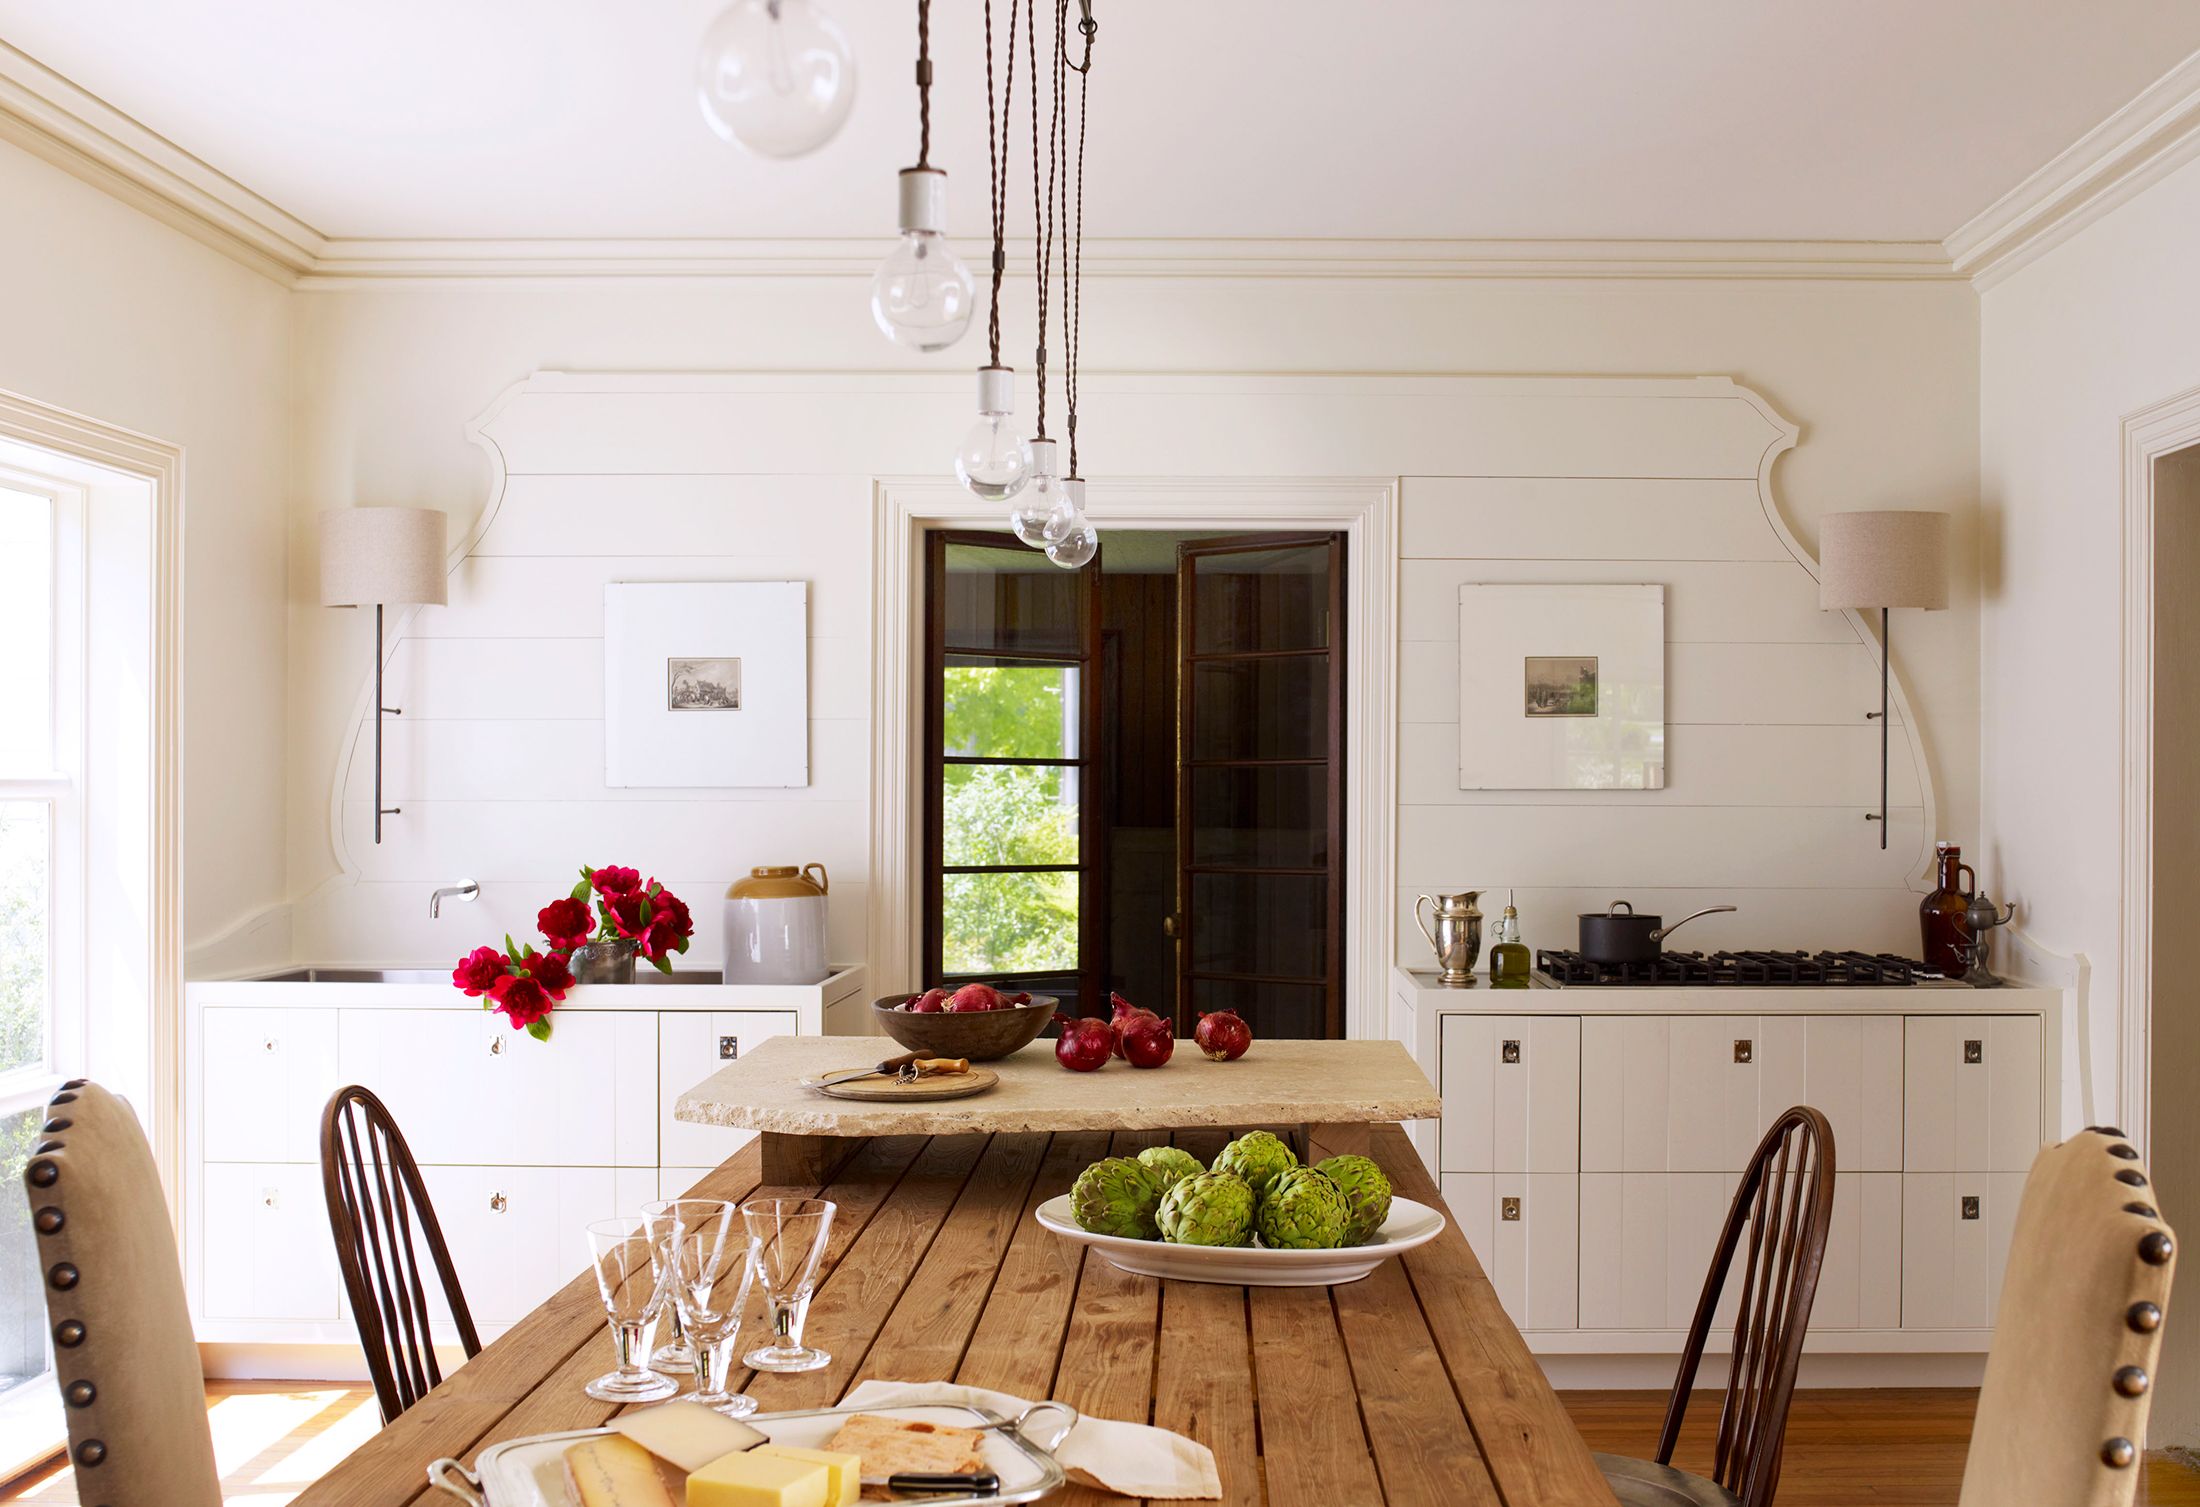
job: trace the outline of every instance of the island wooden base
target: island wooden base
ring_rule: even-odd
[[[864,1138],[790,1134],[768,1131],[759,1134],[761,1169],[765,1182],[784,1185],[830,1183],[862,1143]],[[1373,1125],[1363,1123],[1305,1124],[1279,1128],[1275,1133],[1288,1142],[1302,1163],[1310,1164],[1326,1157],[1344,1154],[1369,1155],[1373,1144]]]

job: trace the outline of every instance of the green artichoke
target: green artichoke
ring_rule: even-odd
[[[1159,1176],[1142,1162],[1130,1157],[1108,1157],[1088,1167],[1078,1176],[1071,1193],[1073,1214],[1080,1227],[1092,1233],[1146,1240],[1159,1238],[1155,1218],[1163,1190]]]
[[[1183,1178],[1205,1172],[1206,1166],[1191,1154],[1173,1146],[1151,1147],[1138,1153],[1137,1159],[1157,1174],[1165,1191]]]
[[[1273,1249],[1328,1249],[1343,1246],[1351,1212],[1344,1195],[1326,1175],[1311,1168],[1296,1168],[1279,1177],[1258,1209],[1257,1228],[1262,1244]]]
[[[1290,1148],[1270,1132],[1254,1130],[1228,1143],[1217,1157],[1211,1170],[1235,1174],[1251,1187],[1257,1199],[1266,1200],[1279,1177],[1298,1167],[1298,1160]]]
[[[1344,1244],[1351,1246],[1364,1245],[1386,1221],[1394,1195],[1389,1181],[1375,1161],[1360,1155],[1341,1155],[1316,1163],[1314,1169],[1328,1176],[1344,1195],[1350,1213]]]
[[[1174,1243],[1208,1246],[1247,1246],[1252,1243],[1256,1204],[1251,1188],[1241,1179],[1229,1173],[1199,1172],[1176,1181],[1163,1196],[1157,1218],[1162,1239]]]

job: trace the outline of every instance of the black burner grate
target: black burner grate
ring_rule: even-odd
[[[1566,985],[1705,986],[1758,987],[1791,986],[1857,987],[1902,986],[1942,976],[1923,963],[1893,955],[1856,952],[1749,951],[1735,952],[1664,952],[1653,962],[1634,964],[1599,964],[1568,950],[1538,950],[1536,969],[1552,981]]]

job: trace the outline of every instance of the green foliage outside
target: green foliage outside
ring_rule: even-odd
[[[45,910],[47,849],[45,809],[42,803],[14,802],[0,805],[0,1074],[40,1062],[43,1058],[47,947]]]
[[[948,875],[943,894],[943,961],[947,973],[1007,975],[1076,967],[1077,877],[1075,873]],[[1071,864],[1078,857],[1074,769],[1023,766],[949,766],[943,794],[943,847],[949,864]],[[945,727],[947,752],[989,757],[1064,758],[1065,696],[1075,697],[1075,671],[1060,666],[951,665],[945,669]]]

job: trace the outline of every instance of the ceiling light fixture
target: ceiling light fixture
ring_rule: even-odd
[[[989,502],[1006,502],[1025,490],[1032,472],[1032,447],[1013,420],[1014,372],[1000,363],[1000,298],[1005,267],[1005,189],[1017,49],[1017,20],[1022,0],[1010,0],[1005,81],[997,110],[994,89],[994,33],[992,0],[986,0],[983,8],[986,42],[990,225],[992,234],[988,364],[978,370],[978,419],[959,445],[954,464],[958,480],[975,496]],[[1036,67],[1033,63],[1033,89],[1036,94]]]
[[[852,108],[856,81],[853,53],[841,27],[807,0],[739,0],[719,15],[703,36],[698,62],[698,98],[704,118],[716,134],[758,156],[779,159],[797,157],[818,149],[838,133]]]
[[[1046,549],[1048,560],[1065,569],[1079,569],[1099,553],[1099,536],[1085,514],[1085,486],[1078,460],[1078,391],[1081,326],[1082,205],[1089,78],[1096,27],[1090,0],[1079,0],[1081,15],[1078,29],[1083,39],[1082,63],[1069,63],[1067,54],[1066,17],[1068,0],[1056,0],[1055,109],[1057,127],[1066,126],[1065,68],[1077,72],[1079,94],[1074,199],[1071,191],[1066,129],[1058,129],[1057,163],[1060,199],[1064,272],[1068,295],[1063,304],[1064,376],[1070,472],[1063,482],[1068,517],[1048,527]]]
[[[895,342],[927,353],[946,349],[961,338],[970,323],[975,287],[973,276],[944,240],[947,173],[929,164],[932,67],[929,50],[929,0],[917,0],[919,54],[916,66],[920,120],[920,146],[917,164],[899,175],[900,239],[873,279],[871,307],[880,330]]]

